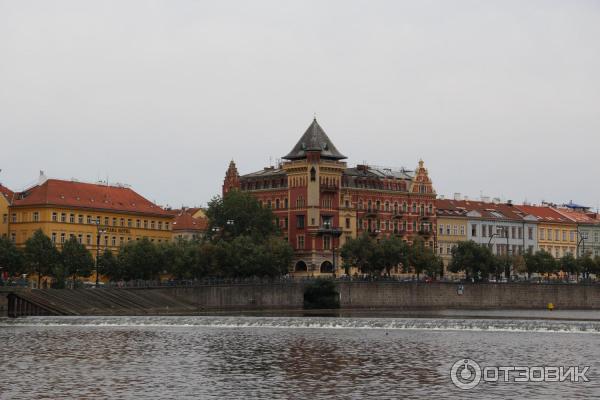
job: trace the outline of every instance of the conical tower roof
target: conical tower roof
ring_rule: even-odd
[[[316,117],[292,150],[285,156],[282,158],[289,160],[294,160],[306,158],[306,153],[309,151],[320,151],[321,158],[333,160],[340,160],[348,158],[340,153],[333,144],[327,135],[317,122]]]

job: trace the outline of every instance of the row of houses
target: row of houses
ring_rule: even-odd
[[[543,205],[515,204],[511,202],[488,201],[475,201],[467,199],[460,199],[456,195],[454,199],[436,199],[437,233],[437,250],[447,265],[450,260],[452,248],[462,241],[470,240],[490,248],[493,253],[499,255],[516,255],[543,250],[559,258],[569,253],[578,258],[583,255],[600,256],[600,218],[598,213],[572,202],[562,205],[544,203]]]
[[[231,161],[226,171],[222,189],[223,196],[234,190],[250,193],[264,207],[271,209],[284,238],[294,250],[294,259],[289,271],[298,276],[341,273],[342,261],[338,250],[349,240],[366,233],[376,239],[394,235],[409,243],[419,238],[441,256],[447,266],[451,256],[452,248],[462,241],[472,240],[491,249],[494,254],[513,255],[544,250],[559,258],[569,253],[579,257],[584,254],[600,256],[600,223],[598,215],[587,208],[571,203],[559,206],[554,204],[528,205],[483,198],[476,202],[457,195],[451,200],[437,195],[432,180],[423,160],[418,160],[415,168],[392,168],[363,164],[348,166],[343,155],[335,146],[315,118],[295,145],[278,163],[254,172],[240,174],[235,163]],[[209,226],[202,208],[181,208],[177,210],[158,206],[125,185],[110,185],[104,182],[95,183],[50,179],[41,174],[38,182],[25,190],[14,192],[0,184],[0,236],[8,237],[20,247],[39,228],[59,246],[73,236],[95,254],[106,249],[117,252],[121,245],[144,238],[156,243],[201,237]]]

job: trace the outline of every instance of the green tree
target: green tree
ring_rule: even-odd
[[[346,267],[355,266],[363,273],[372,273],[374,269],[372,265],[376,251],[376,242],[366,233],[363,234],[354,239],[347,240],[340,250],[340,254]]]
[[[581,257],[577,259],[577,264],[579,265],[579,269],[583,275],[584,280],[588,280],[591,273],[592,273],[596,270],[596,266],[594,261],[590,255],[591,254],[587,253]]]
[[[136,279],[151,280],[158,279],[160,274],[164,267],[163,259],[156,245],[145,238],[141,240],[129,242],[121,247],[118,257],[118,262],[123,274],[123,279],[130,280]]]
[[[554,274],[559,270],[559,265],[555,258],[549,253],[545,251],[540,251],[535,254],[538,258],[538,273],[543,274]]]
[[[578,281],[579,279],[580,269],[580,265],[571,253],[566,253],[559,261],[560,267],[562,270],[570,275],[576,275]]]
[[[377,244],[380,250],[378,255],[380,258],[380,264],[383,269],[385,269],[387,275],[389,276],[392,268],[401,264],[405,269],[409,262],[410,249],[407,243],[396,236],[391,236],[383,239]]]
[[[106,249],[103,253],[101,253],[97,261],[98,273],[107,277],[112,281],[118,281],[125,278],[124,277],[123,271],[119,263],[117,258],[114,254],[110,249]]]
[[[232,240],[237,237],[242,235],[246,235],[257,238],[264,238],[276,234],[280,234],[279,228],[275,226],[273,212],[268,208],[262,207],[256,198],[248,193],[237,191],[231,191],[223,197],[215,197],[209,202],[206,214],[209,220],[208,231],[207,233],[208,237],[214,240]]]
[[[9,276],[13,276],[19,274],[23,272],[23,266],[24,262],[22,253],[16,246],[13,241],[3,236],[0,240],[0,273],[4,271],[8,273]]]
[[[419,278],[421,273],[424,273],[428,276],[434,278],[440,273],[440,260],[431,247],[425,246],[425,242],[419,238],[415,238],[410,248],[408,259],[410,265],[413,269],[417,276],[417,281]]]
[[[485,280],[491,274],[497,274],[500,269],[499,262],[497,258],[493,255],[488,247],[482,246],[472,241],[465,241],[460,243],[452,249],[452,258],[448,268],[452,272],[464,271],[467,277],[476,280]]]
[[[73,289],[75,286],[75,281],[77,276],[88,277],[92,274],[94,263],[93,257],[83,244],[82,244],[74,237],[72,237],[64,243],[61,252],[61,259],[65,274],[71,277],[73,284]]]
[[[60,254],[50,239],[40,230],[36,230],[32,236],[25,243],[24,253],[26,266],[29,273],[36,273],[38,278],[38,288],[40,287],[42,275],[53,275],[54,270],[60,261]]]

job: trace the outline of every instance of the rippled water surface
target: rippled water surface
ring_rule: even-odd
[[[492,315],[488,318],[452,316],[419,318],[408,316],[402,318],[221,316],[169,317],[43,317],[12,320],[0,319],[0,399],[115,398],[164,399],[207,398],[235,399],[240,398],[474,398],[591,398],[600,396],[600,324],[597,313],[577,314],[581,320],[549,320],[521,315]],[[590,366],[588,383],[482,383],[473,390],[463,391],[452,386],[449,372],[452,364],[462,358],[471,358],[483,365],[573,365]]]

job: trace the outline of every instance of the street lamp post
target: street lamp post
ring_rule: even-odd
[[[506,243],[506,259],[505,272],[505,276],[509,281],[510,277],[509,252],[509,238],[508,234],[509,234],[508,226],[504,227],[499,227],[496,232],[491,235],[489,240],[488,241],[488,249],[490,246],[491,242],[494,237],[503,235],[501,233],[505,233],[507,245]]]
[[[99,217],[96,221],[97,233],[97,243],[95,263],[95,273],[96,271],[95,287],[98,288],[99,284],[99,280],[98,261],[100,253],[100,238],[102,234],[106,233],[106,230],[100,228],[100,219]]]

